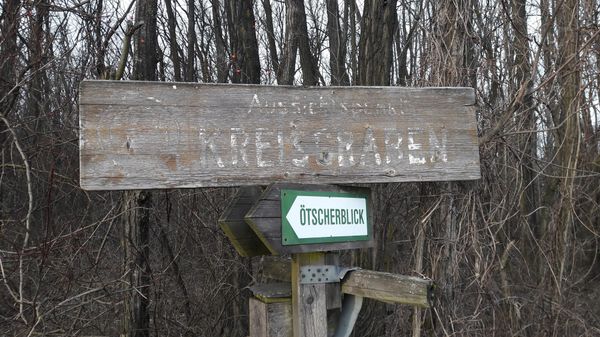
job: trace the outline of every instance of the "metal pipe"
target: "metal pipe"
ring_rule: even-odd
[[[363,300],[363,296],[357,296],[348,294],[344,294],[344,298],[342,303],[341,312],[338,323],[337,328],[333,337],[346,337],[350,336],[362,306]]]

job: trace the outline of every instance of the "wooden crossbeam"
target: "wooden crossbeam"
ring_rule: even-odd
[[[342,283],[342,292],[348,294],[374,299],[380,301],[423,307],[430,307],[429,300],[432,285],[431,281],[417,277],[365,270],[357,270],[349,273],[344,279]]]
[[[341,292],[344,293],[373,299],[386,302],[422,307],[426,308],[430,306],[429,300],[431,299],[433,282],[419,277],[367,270],[360,269],[348,272],[342,281]],[[269,278],[284,282],[289,282],[291,270],[288,260],[268,259],[263,264],[263,269],[268,271]]]

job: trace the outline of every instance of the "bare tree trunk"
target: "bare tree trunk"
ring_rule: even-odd
[[[537,146],[536,118],[532,98],[529,94],[532,88],[531,64],[529,58],[529,49],[526,4],[526,0],[513,0],[510,5],[510,18],[508,22],[512,23],[512,44],[514,48],[514,60],[512,64],[514,77],[510,94],[514,97],[523,97],[520,104],[515,109],[515,119],[522,121],[520,127],[524,132],[518,140],[521,151],[519,161],[521,190],[519,203],[522,217],[528,222],[528,226],[519,226],[516,230],[512,230],[510,236],[505,244],[509,245],[513,241],[520,242],[523,250],[536,249],[535,237],[531,238],[529,229],[538,227],[537,210],[539,202],[539,193],[536,176],[537,172],[533,169],[536,164]],[[510,320],[510,328],[513,333],[517,333],[522,330],[520,318],[517,311],[517,305],[512,298],[512,291],[506,282],[503,282],[503,293],[506,297],[507,310]],[[535,264],[535,255],[531,255],[530,263]],[[508,263],[506,268],[510,270],[511,263]],[[523,329],[531,329],[527,327]]]
[[[197,39],[195,28],[196,23],[195,20],[195,9],[194,0],[188,0],[188,5],[187,18],[188,22],[187,39],[187,55],[186,70],[184,76],[186,82],[195,82],[197,79],[195,65],[195,51]]]
[[[21,5],[20,0],[7,0],[4,6],[0,24],[0,116],[4,118],[10,118],[17,101],[18,95],[16,67],[18,54],[17,35],[19,24],[19,9]],[[0,120],[0,155],[4,158],[4,150],[10,147],[5,143],[8,138],[8,134],[5,123]],[[3,196],[0,188],[0,200]]]
[[[205,4],[204,2],[199,2],[199,9],[200,17],[198,21],[200,25],[200,41],[198,42],[196,37],[195,47],[196,53],[198,57],[199,61],[199,65],[200,71],[202,75],[201,80],[206,83],[211,82],[213,78],[212,73],[212,68],[209,61],[210,59],[209,53],[210,49],[210,45],[207,41],[206,34],[208,30],[207,27],[208,17],[207,19]],[[197,80],[198,76],[195,75]]]
[[[263,6],[265,13],[265,26],[267,37],[268,44],[269,48],[269,53],[271,60],[272,69],[274,74],[279,74],[279,62],[275,37],[273,22],[272,12],[272,8],[269,0],[262,0]]]
[[[149,245],[150,209],[152,205],[152,194],[147,191],[127,191],[123,193],[124,204],[123,235],[122,240],[125,270],[125,274],[128,275],[129,287],[124,304],[123,335],[129,337],[149,337],[150,323],[149,302],[150,288],[150,270],[148,261],[149,253]]]
[[[225,5],[227,13],[229,35],[230,39],[231,57],[230,57],[233,69],[232,80],[233,83],[260,83],[260,64],[258,50],[258,44],[256,36],[255,20],[253,7],[254,1],[241,1],[225,0]]]
[[[552,70],[555,66],[554,56],[556,55],[555,40],[555,17],[553,7],[554,0],[540,0],[541,23],[543,31],[547,31],[547,38],[542,40],[542,51],[544,68]],[[552,213],[550,209],[542,208],[539,213],[538,220],[538,225],[535,229],[536,237],[543,243],[548,241],[550,224]],[[555,196],[558,192],[558,179],[546,179],[545,186],[541,192],[541,204],[546,205],[550,205],[554,203]],[[536,263],[539,277],[538,282],[541,287],[546,287],[545,283],[551,278],[549,271],[547,259],[541,254],[537,254],[538,263]],[[546,158],[553,158],[555,151],[555,144],[558,138],[557,132],[548,132],[543,156]],[[546,117],[554,122],[555,116],[558,116],[558,108],[556,100],[552,99],[547,102],[548,113]],[[544,87],[546,97],[556,97],[554,84]]]
[[[19,10],[21,5],[20,0],[7,0],[4,6],[2,20],[0,24],[0,114],[7,118],[15,101],[17,92],[15,87],[17,79],[16,69],[18,52],[17,37],[17,33],[20,21]],[[5,137],[5,133],[1,131],[2,137]]]
[[[528,55],[530,50],[528,40],[526,4],[526,0],[514,0],[511,4],[511,19],[514,37],[513,44],[515,53],[514,62],[514,74],[513,95],[520,95],[520,92],[524,92],[524,97],[521,104],[516,110],[516,117],[523,121],[522,129],[530,132],[523,135],[520,140],[520,146],[523,152],[520,161],[522,175],[522,182],[529,185],[523,186],[524,190],[521,199],[521,206],[522,214],[527,217],[528,222],[532,228],[537,227],[537,214],[536,210],[539,198],[537,184],[535,177],[536,173],[533,169],[537,155],[537,134],[535,131],[536,124],[535,117],[535,112],[531,95],[528,94],[532,88],[531,66]],[[519,233],[522,238],[528,237],[528,233]]]
[[[558,217],[555,221],[555,230],[554,234],[557,259],[556,263],[558,283],[556,291],[556,300],[560,303],[565,299],[561,296],[564,286],[563,281],[570,273],[572,266],[570,261],[572,252],[571,232],[575,221],[573,212],[574,208],[573,204],[575,183],[574,179],[578,165],[580,145],[579,114],[580,67],[578,55],[579,38],[578,34],[579,24],[579,11],[578,0],[565,0],[557,14],[558,40],[558,63],[562,69],[559,81],[561,89],[560,108],[560,114],[554,124],[558,126],[558,158],[561,169],[561,181],[558,205],[560,205]]]
[[[125,191],[123,195],[123,234],[122,243],[123,247],[125,272],[129,281],[129,289],[125,302],[125,313],[123,330],[124,336],[137,337],[149,337],[150,321],[149,303],[150,291],[149,238],[150,218],[152,203],[152,193],[148,191]],[[157,0],[138,0],[136,4],[136,19],[145,23],[136,33],[134,41],[134,54],[133,79],[140,80],[155,81],[157,77],[156,69],[157,61]]]
[[[35,13],[34,18],[31,22],[30,33],[30,38],[28,43],[29,49],[29,61],[31,68],[31,77],[30,86],[28,89],[28,106],[29,116],[35,119],[35,127],[34,142],[39,142],[39,136],[45,134],[47,123],[45,104],[47,103],[43,94],[49,91],[45,90],[46,72],[44,65],[47,60],[47,42],[45,36],[44,27],[47,23],[49,19],[49,5],[47,0],[41,0],[34,3]]]
[[[437,3],[438,7],[435,16],[437,20],[434,24],[431,42],[430,56],[432,68],[430,82],[431,84],[445,86],[469,85],[471,72],[470,65],[467,55],[472,42],[469,36],[471,27],[470,22],[473,14],[471,0],[444,0]],[[454,332],[450,322],[455,316],[460,305],[455,299],[458,275],[459,259],[457,248],[459,240],[459,215],[461,190],[457,183],[450,182],[442,184],[440,211],[439,216],[439,232],[442,236],[443,244],[439,249],[440,260],[438,270],[432,271],[440,287],[439,300],[441,305],[438,310],[441,317],[442,329],[450,333]]]
[[[228,64],[226,56],[226,51],[225,42],[223,36],[222,28],[221,11],[220,4],[219,0],[212,0],[212,11],[214,26],[216,57],[217,79],[217,83],[223,83],[227,82],[228,74]]]
[[[278,76],[278,84],[283,85],[292,85],[294,80],[298,42],[295,31],[297,24],[296,25],[297,16],[294,11],[294,7],[286,4],[286,14],[285,37],[285,42],[282,60],[280,66]]]
[[[337,0],[327,0],[327,26],[329,42],[331,78],[331,85],[349,85],[349,78],[345,67],[346,51],[345,40],[342,35],[342,30],[340,29],[338,4]]]
[[[356,39],[357,34],[356,33],[356,17],[357,15],[356,4],[354,0],[346,0],[347,6],[349,7],[350,25],[350,42],[350,62],[352,74],[352,84],[355,85],[358,83],[358,62],[357,57],[358,49]]]
[[[301,68],[302,68],[303,84],[306,85],[317,85],[319,80],[317,66],[313,55],[310,49],[310,45],[306,20],[306,16],[304,2],[303,0],[287,0],[285,4],[293,17],[293,25],[286,25],[286,29],[291,29],[295,40],[296,38],[299,51]]]
[[[391,68],[393,60],[393,40],[397,25],[396,0],[375,0],[365,2],[364,7],[361,28],[361,32],[359,44],[359,80],[358,84],[363,85],[391,85]]]
[[[170,57],[173,64],[174,74],[174,80],[179,83],[182,79],[181,72],[181,61],[179,55],[179,50],[180,48],[177,42],[176,27],[176,18],[172,6],[172,0],[165,0],[165,7],[167,15],[167,22],[169,34]]]

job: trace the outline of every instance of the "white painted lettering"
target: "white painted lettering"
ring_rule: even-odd
[[[292,159],[292,164],[297,167],[306,167],[306,166],[308,162],[309,156],[305,154],[301,144],[302,144],[302,139],[303,133],[295,130],[294,129],[291,133],[290,139],[294,148],[295,149],[300,153],[304,155],[299,159]]]
[[[354,157],[352,151],[353,137],[353,133],[349,131],[341,131],[337,133],[338,151],[338,165],[341,167],[350,167],[355,165]]]
[[[409,164],[425,164],[426,160],[425,156],[423,154],[422,147],[422,143],[415,137],[423,134],[424,130],[421,128],[409,128],[407,137],[408,139]]]
[[[333,162],[333,156],[330,147],[331,133],[325,128],[319,130],[313,134],[318,150],[316,163],[322,166],[330,166]]]
[[[265,140],[263,137],[269,138],[274,136],[274,131],[267,131],[267,129],[261,128],[256,130],[255,136],[256,138],[256,149],[257,167],[273,167],[273,161],[264,159],[263,155],[263,151],[267,149],[271,148],[271,144],[269,140]]]
[[[199,129],[199,136],[201,147],[201,164],[204,168],[208,167],[208,162],[211,158],[219,168],[223,168],[224,164],[222,159],[218,152],[216,140],[221,136],[221,131],[217,130],[209,133],[204,129]],[[209,159],[208,153],[210,149],[211,155]]]
[[[404,152],[402,148],[403,139],[401,131],[393,128],[385,128],[384,131],[384,142],[386,147],[386,151],[385,160],[386,164],[396,163],[403,159],[404,155]]]
[[[238,166],[238,165],[246,167],[248,166],[247,149],[250,140],[248,134],[241,128],[231,128],[230,140],[231,150],[231,162],[233,166]]]
[[[381,156],[378,151],[378,147],[377,146],[376,141],[372,127],[366,127],[363,144],[363,151],[361,155],[360,164],[363,166],[365,166],[367,162],[367,156],[373,156],[375,160],[375,164],[379,166],[382,163]]]
[[[429,131],[430,162],[434,163],[439,161],[444,162],[448,162],[447,153],[447,131],[444,127],[441,130],[441,142],[438,138],[434,130],[429,128]]]
[[[253,108],[256,107],[260,107],[260,103],[261,104],[257,94],[254,94],[248,110],[247,113],[251,113]]]

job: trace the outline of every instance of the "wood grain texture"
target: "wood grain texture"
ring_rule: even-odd
[[[248,257],[271,254],[270,252],[246,222],[244,217],[248,211],[259,198],[262,192],[262,188],[258,186],[242,186],[238,191],[218,221],[220,226],[238,253],[244,257]]]
[[[265,303],[255,298],[249,298],[249,329],[250,337],[292,337],[291,304],[290,300],[285,302],[273,303]]]
[[[342,304],[341,289],[340,282],[334,283],[326,283],[326,304],[327,310],[341,308]],[[326,252],[325,255],[325,265],[334,265],[339,266],[340,264],[339,253],[335,252]]]
[[[277,281],[290,282],[291,264],[291,259],[287,257],[275,256],[266,256],[261,259],[258,267],[259,273],[264,280],[273,281]]]
[[[342,292],[345,293],[374,299],[380,301],[410,305],[427,308],[429,305],[429,299],[432,283],[431,281],[416,277],[366,270],[357,270],[349,272],[342,282]]]
[[[278,282],[276,283],[262,283],[253,285],[249,287],[255,297],[266,303],[271,303],[287,301],[289,302],[291,299],[291,282]]]
[[[269,186],[263,193],[260,198],[248,212],[245,218],[247,222],[270,252],[275,255],[312,252],[341,250],[374,247],[374,240],[330,243],[314,244],[288,245],[282,245],[281,232],[281,189],[309,190],[314,191],[347,192],[356,193],[369,194],[370,190],[366,188],[332,185],[319,185],[284,183],[277,183]],[[368,223],[373,223],[371,218]],[[372,217],[371,211],[368,216]],[[372,209],[371,205],[367,206]]]
[[[249,331],[250,337],[264,337],[268,336],[267,327],[267,304],[255,298],[250,297],[249,300]]]
[[[293,337],[327,337],[327,319],[326,296],[326,284],[300,284],[300,267],[308,265],[323,265],[325,261],[325,253],[304,253],[302,254],[292,254],[292,271],[291,275],[292,283],[292,315]]]
[[[276,181],[311,183],[360,183],[478,179],[480,175],[474,92],[471,88],[332,87],[302,87],[118,81],[82,81],[80,89],[80,179],[82,188],[90,190],[108,190],[250,185],[266,184]]]

